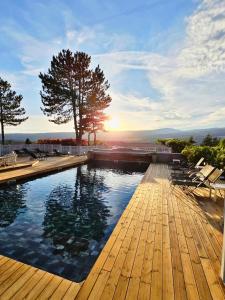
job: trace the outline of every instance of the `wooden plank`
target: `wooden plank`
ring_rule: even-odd
[[[140,278],[136,277],[132,277],[134,278],[130,278],[128,286],[127,294],[126,295],[126,299],[129,300],[134,300],[138,299],[138,295],[140,282]]]
[[[37,269],[30,267],[27,266],[27,267],[23,275],[18,278],[14,283],[11,284],[10,285],[8,281],[9,286],[7,290],[1,295],[2,299],[6,299],[5,300],[9,299],[13,297],[15,300],[15,295],[18,290],[26,283],[28,279],[34,275],[37,271]],[[15,275],[17,273],[14,273],[14,277]]]
[[[168,215],[163,214],[163,242],[163,263],[163,299],[174,299],[174,292],[173,281],[172,262],[172,256],[170,247],[170,243],[169,228]]]
[[[64,279],[63,279],[56,289],[54,293],[52,294],[51,299],[51,300],[55,300],[62,299],[65,295],[69,288],[71,284],[71,281]],[[81,287],[77,284],[77,285],[79,288]]]
[[[110,273],[104,270],[102,270],[99,275],[97,280],[88,298],[89,299],[91,300],[96,299],[100,299],[102,294],[107,281]]]
[[[129,282],[129,278],[121,275],[119,279],[118,284],[116,288],[115,293],[113,299],[117,300],[121,300],[125,299],[128,286]]]
[[[4,293],[4,281],[5,281],[13,275],[18,269],[22,267],[22,264],[14,261],[9,261],[10,265],[10,267],[9,268],[5,269],[4,267],[3,272],[3,274],[1,274],[0,279],[0,295],[3,291]],[[6,266],[7,263],[7,267],[8,267],[8,263],[7,262],[4,266]]]
[[[189,255],[190,254],[182,253],[181,252],[182,266],[183,264],[184,277],[187,294],[187,298],[190,300],[194,299],[196,300],[200,299],[199,296],[197,287],[193,272],[191,262]]]
[[[53,279],[54,275],[49,273],[45,273],[44,275],[31,291],[29,293],[26,297],[27,300],[32,300],[37,298],[45,288],[47,285],[48,287],[49,282]]]
[[[162,294],[163,290],[162,283],[163,278],[162,277],[163,270],[162,269],[162,201],[162,196],[160,192],[160,195],[158,190],[156,193],[158,200],[157,206],[156,227],[154,246],[153,255],[152,275],[151,294],[151,299],[162,299]]]
[[[37,299],[49,299],[54,292],[60,284],[61,283],[63,279],[61,277],[57,276],[53,276],[53,277],[49,282],[48,284],[42,291],[38,296]]]
[[[156,191],[153,191],[153,199],[152,212],[151,219],[148,231],[146,243],[145,248],[144,258],[142,271],[141,274],[141,282],[147,283],[147,284],[151,283],[152,270],[153,264],[154,246],[156,227],[156,209],[157,211],[156,204],[157,206],[156,200],[155,202],[156,197],[154,193]]]
[[[181,255],[179,249],[179,244],[176,230],[175,219],[173,215],[169,216],[169,220],[170,240],[171,248],[173,277],[174,279],[174,292],[175,298],[180,299],[187,299],[186,287],[185,286],[183,271],[181,259]],[[170,196],[168,201],[172,202],[173,198],[171,197]]]
[[[210,289],[211,294],[214,300],[215,299],[220,300],[225,299],[225,295],[222,290],[219,283],[218,279],[218,275],[216,278],[216,276],[213,269],[209,259],[202,259],[201,257],[201,261],[206,278]]]
[[[149,300],[150,298],[150,284],[144,283],[145,282],[140,282],[139,290],[138,299],[139,300]]]
[[[17,263],[13,266],[18,266],[18,268],[13,270],[11,267],[11,272],[7,274],[7,277],[4,277],[5,273],[1,276],[0,294],[2,297],[2,294],[16,282],[24,273],[30,269],[30,266],[19,263]],[[15,291],[15,285],[13,288],[13,291]]]
[[[2,273],[3,274],[9,269],[16,263],[16,261],[9,259],[6,257],[3,263],[0,267],[0,274],[2,277]]]
[[[75,283],[72,283],[69,288],[65,294],[63,298],[63,300],[75,299],[80,289],[80,288],[79,284]]]
[[[193,239],[188,238],[190,239],[187,239],[187,242],[189,250],[191,262],[196,284],[198,289],[199,297],[202,300],[212,299],[208,284],[201,264],[200,258],[198,255],[197,249],[196,248]]]
[[[36,270],[38,271],[34,273],[21,288],[17,290],[18,291],[14,294],[13,299],[18,300],[24,299],[27,295],[41,279],[44,275],[47,272],[45,272],[41,270]]]

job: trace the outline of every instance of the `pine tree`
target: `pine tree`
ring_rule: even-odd
[[[50,117],[49,121],[59,124],[67,123],[72,120],[73,120],[76,137],[77,141],[80,142],[82,138],[84,131],[83,119],[88,96],[90,88],[91,72],[90,67],[91,57],[83,52],[77,52],[74,54],[69,50],[62,50],[57,56],[53,56],[50,69],[49,69],[47,74],[40,73],[39,76],[42,82],[42,90],[41,95],[43,106],[42,110],[44,114]]]
[[[69,50],[62,50],[57,56],[54,56],[51,62],[51,66],[47,74],[40,73],[39,77],[42,82],[42,88],[41,95],[43,106],[42,110],[44,114],[50,117],[49,121],[59,124],[67,123],[72,120],[73,122],[77,142],[80,143],[85,132],[94,133],[95,137],[97,130],[103,129],[103,123],[106,117],[102,111],[108,106],[111,101],[110,95],[105,94],[109,87],[108,81],[105,80],[104,73],[98,66],[94,71],[90,69],[91,57],[83,52],[79,52],[73,53]]]
[[[17,126],[29,118],[25,116],[26,112],[24,108],[22,107],[21,106],[21,102],[23,98],[22,95],[17,95],[15,91],[11,90],[11,85],[6,81],[4,81],[0,76],[0,119],[1,129],[2,143],[4,146],[5,140],[5,125],[12,126]]]
[[[86,124],[86,130],[88,133],[88,140],[90,145],[90,135],[93,134],[94,136],[94,144],[96,144],[96,135],[97,131],[104,131],[104,123],[108,118],[103,111],[105,109],[109,106],[112,99],[107,92],[110,86],[108,82],[105,78],[103,71],[97,66],[91,75],[91,90],[88,98],[86,116],[84,120]]]
[[[196,144],[196,142],[193,137],[194,136],[190,136],[188,140],[188,143],[191,145]]]
[[[202,142],[202,145],[205,146],[216,146],[218,145],[220,140],[216,137],[211,136],[213,135],[207,134],[204,138]]]

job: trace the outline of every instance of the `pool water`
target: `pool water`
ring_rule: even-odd
[[[136,165],[104,165],[99,166],[92,163],[22,183],[0,188],[0,254],[7,256],[74,281],[79,282],[85,279],[130,199],[136,187],[143,177],[146,166]]]

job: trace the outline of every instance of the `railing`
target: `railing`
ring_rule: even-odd
[[[96,146],[64,146],[56,144],[11,144],[9,145],[0,145],[0,155],[4,155],[10,153],[15,150],[23,150],[21,149],[26,148],[29,150],[33,150],[38,149],[42,151],[45,151],[50,153],[56,150],[63,153],[68,153],[68,152],[72,155],[78,155],[87,154],[88,150],[103,149],[111,149],[111,147],[107,146],[100,145]],[[137,150],[154,153],[154,152],[163,153],[171,153],[171,149],[169,147],[165,147],[160,145],[152,146],[137,146],[137,144],[134,145],[136,146],[129,145],[129,149]],[[113,147],[114,149],[117,147]],[[120,147],[118,148],[122,148],[124,147]]]
[[[65,146],[54,144],[19,144],[15,145],[11,144],[9,145],[0,145],[0,155],[5,155],[15,150],[21,150],[25,148],[29,150],[33,150],[37,149],[51,153],[55,150],[56,150],[62,153],[69,153],[72,155],[79,155],[86,154],[90,150],[106,148],[105,146]]]

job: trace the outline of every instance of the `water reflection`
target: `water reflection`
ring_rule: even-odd
[[[1,187],[0,192],[0,254],[7,256],[58,275],[78,282],[84,280],[108,238],[135,189],[142,177],[143,173],[140,168],[125,166],[121,169],[119,165],[114,166],[97,166],[93,163],[68,170],[9,187]]]
[[[103,237],[107,224],[107,219],[110,215],[109,207],[105,205],[103,194],[105,195],[109,190],[102,175],[97,174],[96,169],[78,167],[75,180],[74,181],[74,187],[63,183],[55,187],[48,196],[46,203],[46,212],[43,224],[44,232],[44,236],[51,239],[55,247],[55,253],[75,255],[79,255],[81,251],[83,255],[88,254],[94,249],[90,249],[94,241],[98,241]]]
[[[22,212],[21,209],[26,207],[26,202],[25,197],[27,192],[26,185],[20,186],[22,185],[13,185],[0,190],[0,227],[6,227],[13,223],[16,218],[18,214]]]

